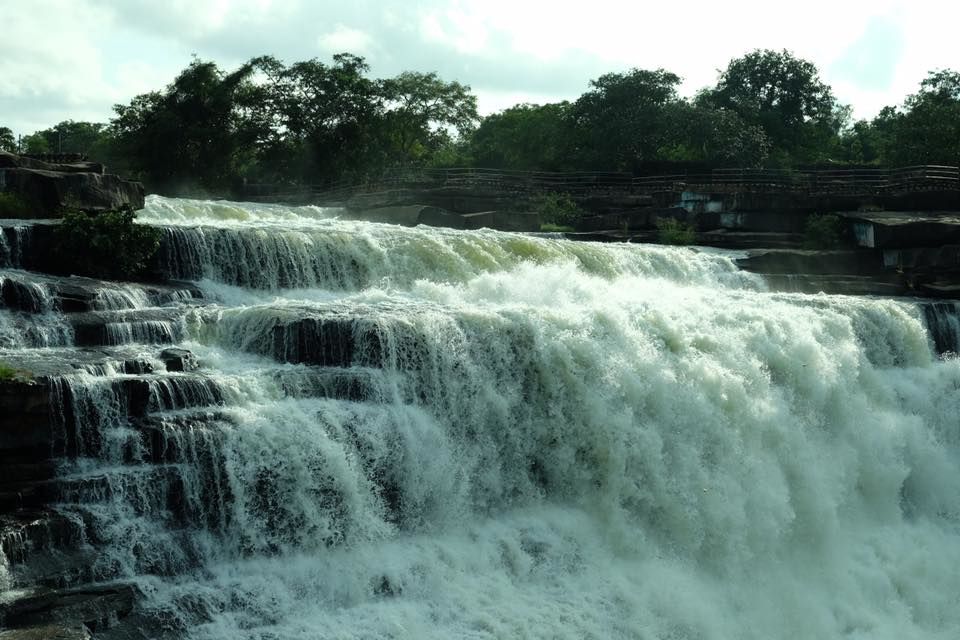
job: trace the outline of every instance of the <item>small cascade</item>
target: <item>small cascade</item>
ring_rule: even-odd
[[[54,298],[49,288],[40,282],[34,282],[0,272],[0,308],[4,307],[8,309],[22,311],[30,313],[48,313],[54,309]]]
[[[10,226],[0,226],[0,268],[20,268],[23,264],[23,257],[29,250],[29,245],[31,234],[31,229],[29,225],[22,225],[17,224]]]
[[[953,302],[928,302],[922,304],[924,314],[929,333],[938,354],[960,353],[960,304]]]

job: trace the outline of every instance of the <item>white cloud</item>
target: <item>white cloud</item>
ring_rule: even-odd
[[[318,46],[325,52],[329,54],[348,52],[360,55],[369,55],[373,39],[365,32],[338,24],[334,30],[318,37]]]

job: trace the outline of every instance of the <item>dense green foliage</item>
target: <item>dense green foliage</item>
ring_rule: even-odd
[[[463,84],[442,81],[437,75],[407,72],[386,80],[370,79],[363,58],[339,53],[329,65],[315,59],[286,66],[272,57],[255,58],[232,73],[223,73],[214,63],[195,60],[163,91],[138,96],[128,105],[117,105],[111,133],[131,169],[152,187],[167,192],[228,189],[240,181],[278,183],[320,183],[363,179],[389,166],[425,163],[450,143],[452,132],[467,133],[477,121],[476,99]]]
[[[693,225],[684,222],[673,218],[658,218],[656,222],[658,242],[662,244],[677,245],[688,245],[694,243],[696,239],[696,231]]]
[[[17,151],[17,143],[12,130],[8,127],[0,127],[0,151],[13,152]]]
[[[832,214],[817,214],[807,218],[804,231],[804,246],[809,249],[825,249],[836,248],[842,244],[844,227],[839,216]]]
[[[832,159],[832,147],[848,116],[848,110],[837,103],[830,88],[819,79],[818,70],[812,63],[795,57],[787,51],[757,50],[731,61],[714,88],[703,91],[697,98],[697,103],[737,114],[744,122],[762,129],[781,162],[820,162]]]
[[[112,279],[126,279],[143,275],[150,260],[159,248],[160,232],[155,228],[135,223],[135,212],[129,208],[115,211],[88,213],[81,211],[69,211],[64,214],[62,222],[57,228],[57,246],[69,260],[76,273],[87,276]]]
[[[30,208],[23,198],[17,194],[10,192],[0,192],[0,218],[4,218],[21,219],[30,217]]]
[[[520,170],[561,171],[572,167],[570,128],[571,106],[567,101],[553,104],[542,105],[520,104],[484,118],[467,143],[472,161],[476,166]]]
[[[567,228],[576,226],[584,215],[584,211],[580,208],[568,193],[548,192],[531,198],[529,203],[530,209],[540,214],[541,224],[552,225],[557,228],[546,230],[555,230],[560,227]]]
[[[951,70],[934,71],[902,105],[886,107],[874,120],[850,122],[850,107],[840,104],[813,64],[786,51],[756,50],[730,61],[715,83],[688,100],[677,94],[681,78],[665,69],[632,69],[595,78],[577,100],[540,105],[521,104],[480,119],[471,88],[431,73],[405,72],[388,79],[371,78],[365,59],[348,53],[335,55],[329,63],[315,59],[287,64],[268,56],[252,59],[234,71],[224,71],[213,62],[194,60],[164,89],[135,97],[129,104],[115,105],[116,116],[108,125],[68,121],[23,138],[25,151],[87,153],[115,170],[143,180],[149,189],[166,193],[227,193],[241,184],[318,185],[375,179],[388,168],[418,166],[470,166],[539,171],[623,171],[643,174],[727,167],[794,167],[815,165],[870,164],[893,166],[960,163],[960,74]],[[17,146],[10,131],[0,126],[0,149]]]

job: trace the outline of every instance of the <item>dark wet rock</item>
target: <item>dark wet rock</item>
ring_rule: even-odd
[[[928,330],[938,354],[955,353],[960,352],[960,303],[943,301],[945,302],[929,302],[921,304]]]
[[[225,413],[215,410],[198,410],[174,415],[152,415],[145,418],[133,421],[136,428],[144,434],[143,443],[148,457],[145,461],[157,464],[182,462],[189,452],[183,450],[180,435],[198,427],[203,427],[213,438],[220,428],[229,428],[235,425],[233,419]]]
[[[901,276],[895,274],[871,276],[842,275],[794,274],[762,274],[769,288],[774,291],[792,292],[813,294],[820,293],[851,295],[869,295],[902,296],[912,294]]]
[[[139,613],[135,611],[111,627],[97,631],[96,640],[181,640],[185,635],[185,629],[171,629],[171,622],[168,616],[160,617],[154,616],[149,613]]]
[[[349,218],[409,226],[415,226],[420,223],[430,224],[426,222],[422,222],[422,218],[426,217],[448,215],[455,215],[434,206],[419,204],[377,206],[366,208],[354,208],[349,210],[347,214]],[[437,226],[447,226],[445,225],[433,225]]]
[[[123,361],[122,369],[125,374],[138,375],[150,374],[154,372],[154,366],[152,362],[144,359],[131,359]]]
[[[756,273],[777,274],[850,274],[871,275],[882,271],[879,254],[869,250],[794,250],[760,250],[751,252],[748,256],[737,260],[737,264],[745,270]]]
[[[953,212],[901,211],[885,211],[863,212],[842,212],[837,214],[847,219],[852,226],[855,238],[860,246],[886,249],[928,247],[939,247],[946,244],[955,244],[960,242],[960,213]]]
[[[172,372],[189,372],[198,369],[199,364],[194,354],[189,350],[177,348],[170,348],[162,350],[160,358],[165,364],[167,371]]]
[[[57,624],[53,625],[45,625],[0,631],[0,640],[91,640],[92,637],[88,628],[82,624]]]
[[[81,160],[75,157],[67,158],[67,154],[61,154],[57,157],[52,159],[48,158],[42,159],[0,151],[0,169],[15,168],[21,168],[62,172],[69,173],[94,173],[103,174],[105,170],[104,166],[100,163]]]
[[[78,209],[94,212],[126,208],[141,209],[144,205],[144,189],[140,183],[128,181],[112,174],[104,174],[102,165],[87,163],[50,164],[32,159],[5,153],[0,157],[0,169],[4,174],[5,189],[18,195],[26,202],[33,218],[49,218],[58,217],[67,209]]]
[[[43,507],[36,509],[22,509],[12,511],[0,516],[0,547],[8,559],[15,565],[30,561],[33,555],[40,552],[60,552],[73,549],[83,540],[82,526],[75,520],[53,509]]]
[[[467,229],[467,216],[455,213],[436,207],[422,206],[417,219],[417,224],[421,224],[429,226],[459,229]]]
[[[180,336],[178,325],[182,312],[172,308],[154,308],[126,311],[101,311],[71,314],[67,318],[73,328],[75,344],[83,347],[121,345],[133,342],[151,344],[168,344],[176,341]]]
[[[271,355],[280,362],[316,365],[330,367],[379,366],[382,357],[381,338],[371,325],[355,324],[350,318],[327,318],[304,318],[278,324],[271,329],[269,346],[261,342],[260,347],[268,347],[269,351],[263,355]]]
[[[477,229],[486,228],[504,231],[523,232],[534,232],[540,230],[540,215],[535,212],[508,210],[497,210],[462,214],[466,229]]]
[[[358,402],[376,400],[377,391],[370,372],[354,368],[349,369],[310,369],[303,371],[281,371],[274,375],[285,395],[292,397],[314,397],[333,398]]]
[[[121,285],[113,282],[74,276],[58,276],[26,271],[0,272],[0,303],[10,309],[33,313],[37,313],[54,309],[69,313],[112,310],[116,311],[131,310],[139,302],[156,307],[202,299],[202,293],[194,284],[183,282],[173,282],[166,284],[131,284]]]
[[[49,297],[45,295],[43,290],[17,278],[0,275],[0,303],[7,308],[16,311],[21,311],[31,313],[39,313],[49,310]]]
[[[17,381],[0,381],[0,463],[13,462],[23,464],[45,460],[50,456],[54,435],[52,421],[49,385],[43,380]]]
[[[58,495],[58,488],[56,479],[37,482],[27,482],[17,485],[8,485],[0,488],[0,513],[9,513],[22,509],[37,509],[45,507],[56,500]]]
[[[137,590],[133,585],[117,584],[89,586],[68,589],[57,589],[43,590],[8,603],[0,604],[0,614],[8,627],[23,627],[62,624],[83,624],[95,631],[99,628],[109,627],[111,621],[122,618],[132,611],[138,594]]]
[[[55,589],[66,589],[93,582],[97,579],[95,568],[98,553],[95,548],[88,546],[83,548],[68,549],[42,550],[30,553],[23,565],[13,567],[13,572],[18,582],[40,588]]]
[[[0,465],[0,486],[9,484],[45,480],[53,477],[55,470],[55,463],[51,460],[44,460],[35,462],[8,462]]]

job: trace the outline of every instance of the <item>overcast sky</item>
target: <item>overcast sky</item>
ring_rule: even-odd
[[[591,77],[632,67],[669,69],[684,78],[683,92],[689,95],[712,83],[729,60],[755,48],[785,48],[816,63],[840,100],[853,106],[856,117],[873,117],[884,105],[901,103],[930,69],[960,68],[960,47],[957,43],[960,3],[954,0],[803,0],[799,2],[732,0],[703,2],[594,0],[578,2],[523,0],[0,0],[0,123],[23,135],[67,119],[105,121],[112,115],[111,105],[168,84],[194,53],[230,69],[255,55],[272,54],[288,63],[348,51],[366,56],[375,76],[386,77],[404,70],[433,71],[471,85],[485,114],[522,102],[541,102],[575,98],[585,90]]]

